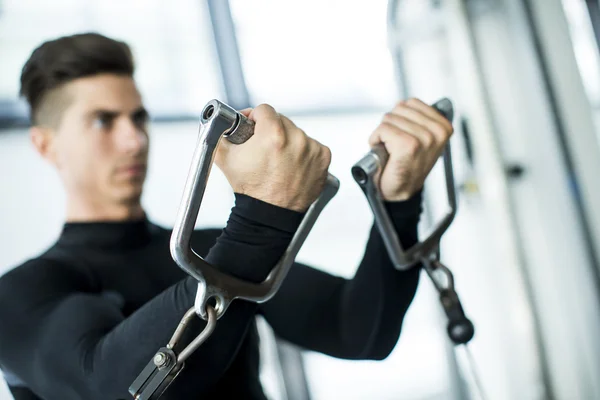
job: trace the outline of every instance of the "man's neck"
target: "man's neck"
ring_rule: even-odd
[[[105,221],[123,221],[140,219],[144,218],[145,213],[139,200],[133,201],[130,203],[120,203],[100,204],[97,202],[78,201],[74,199],[70,199],[67,204],[66,217],[66,222],[82,222]]]

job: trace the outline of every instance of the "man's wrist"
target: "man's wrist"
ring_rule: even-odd
[[[418,219],[422,211],[422,189],[416,193],[410,198],[406,200],[400,201],[388,201],[384,202],[385,207],[393,221],[414,219],[416,218]]]
[[[291,234],[293,235],[299,226],[305,214],[305,213],[292,210],[268,203],[244,194],[235,193],[235,205],[231,213],[243,218],[247,221],[258,226],[262,226]]]
[[[253,282],[259,282],[263,281],[285,252],[302,220],[304,214],[295,211],[276,206],[248,196],[236,193],[236,201],[225,228],[206,258],[208,262],[224,271],[241,279]]]

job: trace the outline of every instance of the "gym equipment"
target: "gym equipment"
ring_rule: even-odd
[[[263,282],[258,284],[247,282],[224,273],[208,263],[190,248],[190,242],[212,166],[215,153],[221,139],[224,138],[235,144],[244,144],[254,134],[254,123],[229,106],[217,100],[212,100],[206,104],[201,114],[199,139],[196,147],[170,243],[171,254],[177,265],[199,282],[194,306],[187,311],[168,344],[160,348],[129,388],[130,394],[137,400],[158,400],[184,367],[186,359],[212,334],[218,320],[222,317],[233,300],[240,299],[258,303],[266,302],[276,294],[319,215],[326,205],[336,194],[339,188],[339,180],[329,173],[326,184],[318,198],[309,208],[285,253]],[[423,266],[439,294],[441,303],[448,319],[447,331],[450,338],[455,344],[466,344],[474,337],[474,326],[466,316],[454,287],[453,273],[440,262],[440,240],[452,222],[456,213],[456,199],[450,147],[448,142],[443,154],[449,210],[436,225],[429,236],[409,249],[403,249],[391,220],[385,208],[378,183],[379,178],[387,163],[389,157],[384,145],[377,145],[352,167],[352,175],[366,196],[390,257],[396,269],[406,270],[419,264]],[[207,321],[205,328],[179,355],[173,349],[181,338],[188,324],[196,315]],[[450,100],[442,99],[432,106],[452,123],[453,106]]]
[[[240,299],[258,303],[266,302],[276,294],[294,261],[300,249],[322,210],[336,194],[339,188],[339,180],[330,173],[320,195],[309,208],[284,254],[263,282],[258,284],[248,282],[223,273],[200,257],[190,246],[190,242],[217,148],[221,139],[224,138],[235,144],[243,144],[254,135],[254,122],[224,103],[217,100],[212,100],[206,104],[201,114],[199,138],[190,168],[183,195],[170,243],[171,254],[178,266],[198,281],[198,286],[195,305],[186,312],[169,343],[157,352],[129,388],[129,393],[137,400],[154,400],[159,398],[182,370],[186,360],[212,333],[218,320],[222,317],[233,300]],[[195,314],[208,322],[205,328],[179,355],[172,351]]]
[[[375,223],[380,232],[389,255],[396,269],[401,270],[407,270],[421,263],[439,294],[440,301],[448,319],[447,332],[449,337],[455,345],[464,345],[475,384],[482,399],[486,397],[469,350],[467,344],[473,337],[475,332],[474,325],[466,316],[455,288],[453,275],[449,268],[440,262],[440,241],[442,236],[451,224],[456,214],[457,209],[450,143],[448,142],[443,153],[446,190],[449,206],[449,210],[436,225],[429,236],[409,249],[403,249],[391,220],[385,208],[378,183],[379,178],[387,163],[389,156],[383,144],[376,146],[352,167],[352,175],[365,194],[374,215]],[[444,97],[433,105],[436,110],[452,123],[454,112],[452,102]]]
[[[449,210],[435,226],[431,234],[424,240],[407,250],[403,249],[388,213],[386,211],[379,187],[378,180],[388,160],[389,156],[383,144],[377,145],[352,167],[352,175],[365,194],[374,215],[376,225],[380,232],[389,255],[396,269],[401,270],[406,270],[421,262],[439,293],[444,310],[449,320],[448,327],[448,335],[455,344],[464,344],[471,340],[474,335],[474,327],[471,321],[466,317],[459,299],[454,287],[454,280],[451,271],[439,261],[439,248],[441,238],[452,222],[456,213],[456,201],[450,143],[448,142],[443,153],[446,187],[449,205]],[[435,103],[433,107],[452,123],[453,117],[453,105],[449,99],[445,98]]]

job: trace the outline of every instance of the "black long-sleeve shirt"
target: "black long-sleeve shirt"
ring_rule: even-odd
[[[144,220],[120,222],[66,223],[58,240],[48,251],[5,274],[0,280],[0,363],[10,388],[16,400],[129,399],[128,387],[159,348],[167,344],[183,315],[194,303],[197,283],[174,264],[169,252],[170,231]],[[417,268],[402,273],[393,268],[377,229],[372,227],[362,262],[354,278],[346,280],[297,263],[292,268],[278,293],[268,302],[260,305],[236,299],[218,322],[212,335],[186,362],[185,368],[164,395],[163,399],[220,398],[265,399],[258,373],[259,367],[258,338],[254,317],[258,313],[263,315],[279,336],[308,349],[344,359],[383,359],[392,351],[398,339],[404,315],[415,294],[419,273]],[[304,214],[277,207],[243,195],[236,195],[236,202],[225,229],[195,230],[191,246],[210,263],[235,276],[256,282],[262,281],[284,252]],[[419,194],[408,201],[387,204],[403,245],[409,246],[416,242],[421,200]],[[188,332],[196,336],[206,323],[197,317]]]

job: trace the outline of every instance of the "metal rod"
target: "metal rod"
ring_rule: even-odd
[[[199,346],[207,340],[211,335],[215,329],[217,320],[216,311],[212,306],[209,305],[205,308],[208,316],[207,324],[201,333],[180,353],[177,359],[177,363],[180,364],[187,360],[191,354],[197,350]]]
[[[191,307],[184,315],[184,316],[178,325],[172,337],[167,346],[169,349],[173,349],[180,339],[183,334],[189,323],[196,315],[194,307]]]

